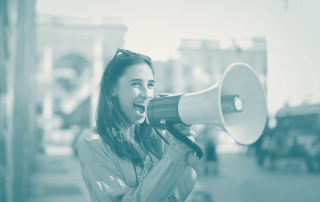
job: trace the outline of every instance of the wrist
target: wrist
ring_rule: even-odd
[[[179,161],[186,161],[186,157],[188,152],[183,150],[176,145],[171,143],[168,149],[168,151],[169,155],[170,155],[175,159]]]

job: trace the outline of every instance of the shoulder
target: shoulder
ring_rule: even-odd
[[[95,128],[91,128],[93,129],[88,129],[83,132],[79,137],[77,141],[77,143],[79,158],[81,164],[86,164],[92,162],[100,162],[104,160],[106,160],[111,157],[113,157],[113,155],[108,145],[103,141],[101,137],[97,132]]]
[[[90,128],[92,129],[87,129],[83,131],[83,132],[79,137],[77,143],[78,145],[82,145],[90,143],[94,143],[95,142],[101,138],[97,133],[96,128]]]
[[[97,132],[95,128],[91,128],[84,131],[79,137],[77,141],[78,149],[85,147],[99,146],[99,145],[103,144],[102,139],[98,133],[97,135]]]

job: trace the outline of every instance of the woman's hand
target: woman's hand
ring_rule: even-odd
[[[187,165],[194,165],[199,159],[200,158],[196,156],[196,152],[191,148],[181,141],[177,139],[171,134],[167,131],[169,137],[169,141],[170,143],[186,152],[186,161]],[[182,124],[174,124],[173,127],[188,138],[193,142],[195,142],[194,136],[196,135],[194,131],[191,130],[191,126],[187,126]],[[163,93],[158,94],[157,92],[155,96],[156,97],[164,97],[172,95],[173,94],[163,92]]]
[[[195,151],[184,143],[176,138],[171,134],[167,131],[169,138],[170,144],[172,144],[182,150],[186,152],[186,161],[187,165],[194,165],[199,159],[196,155]],[[191,126],[187,126],[182,124],[176,124],[171,126],[175,127],[174,128],[193,142],[195,142],[194,136],[196,135],[194,131],[191,130]]]

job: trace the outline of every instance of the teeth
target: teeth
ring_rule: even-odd
[[[137,105],[143,106],[144,108],[145,104],[143,103],[134,103]]]

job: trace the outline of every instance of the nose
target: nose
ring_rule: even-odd
[[[141,91],[141,95],[142,97],[147,99],[150,98],[151,98],[151,94],[150,90],[146,87],[142,87]]]

